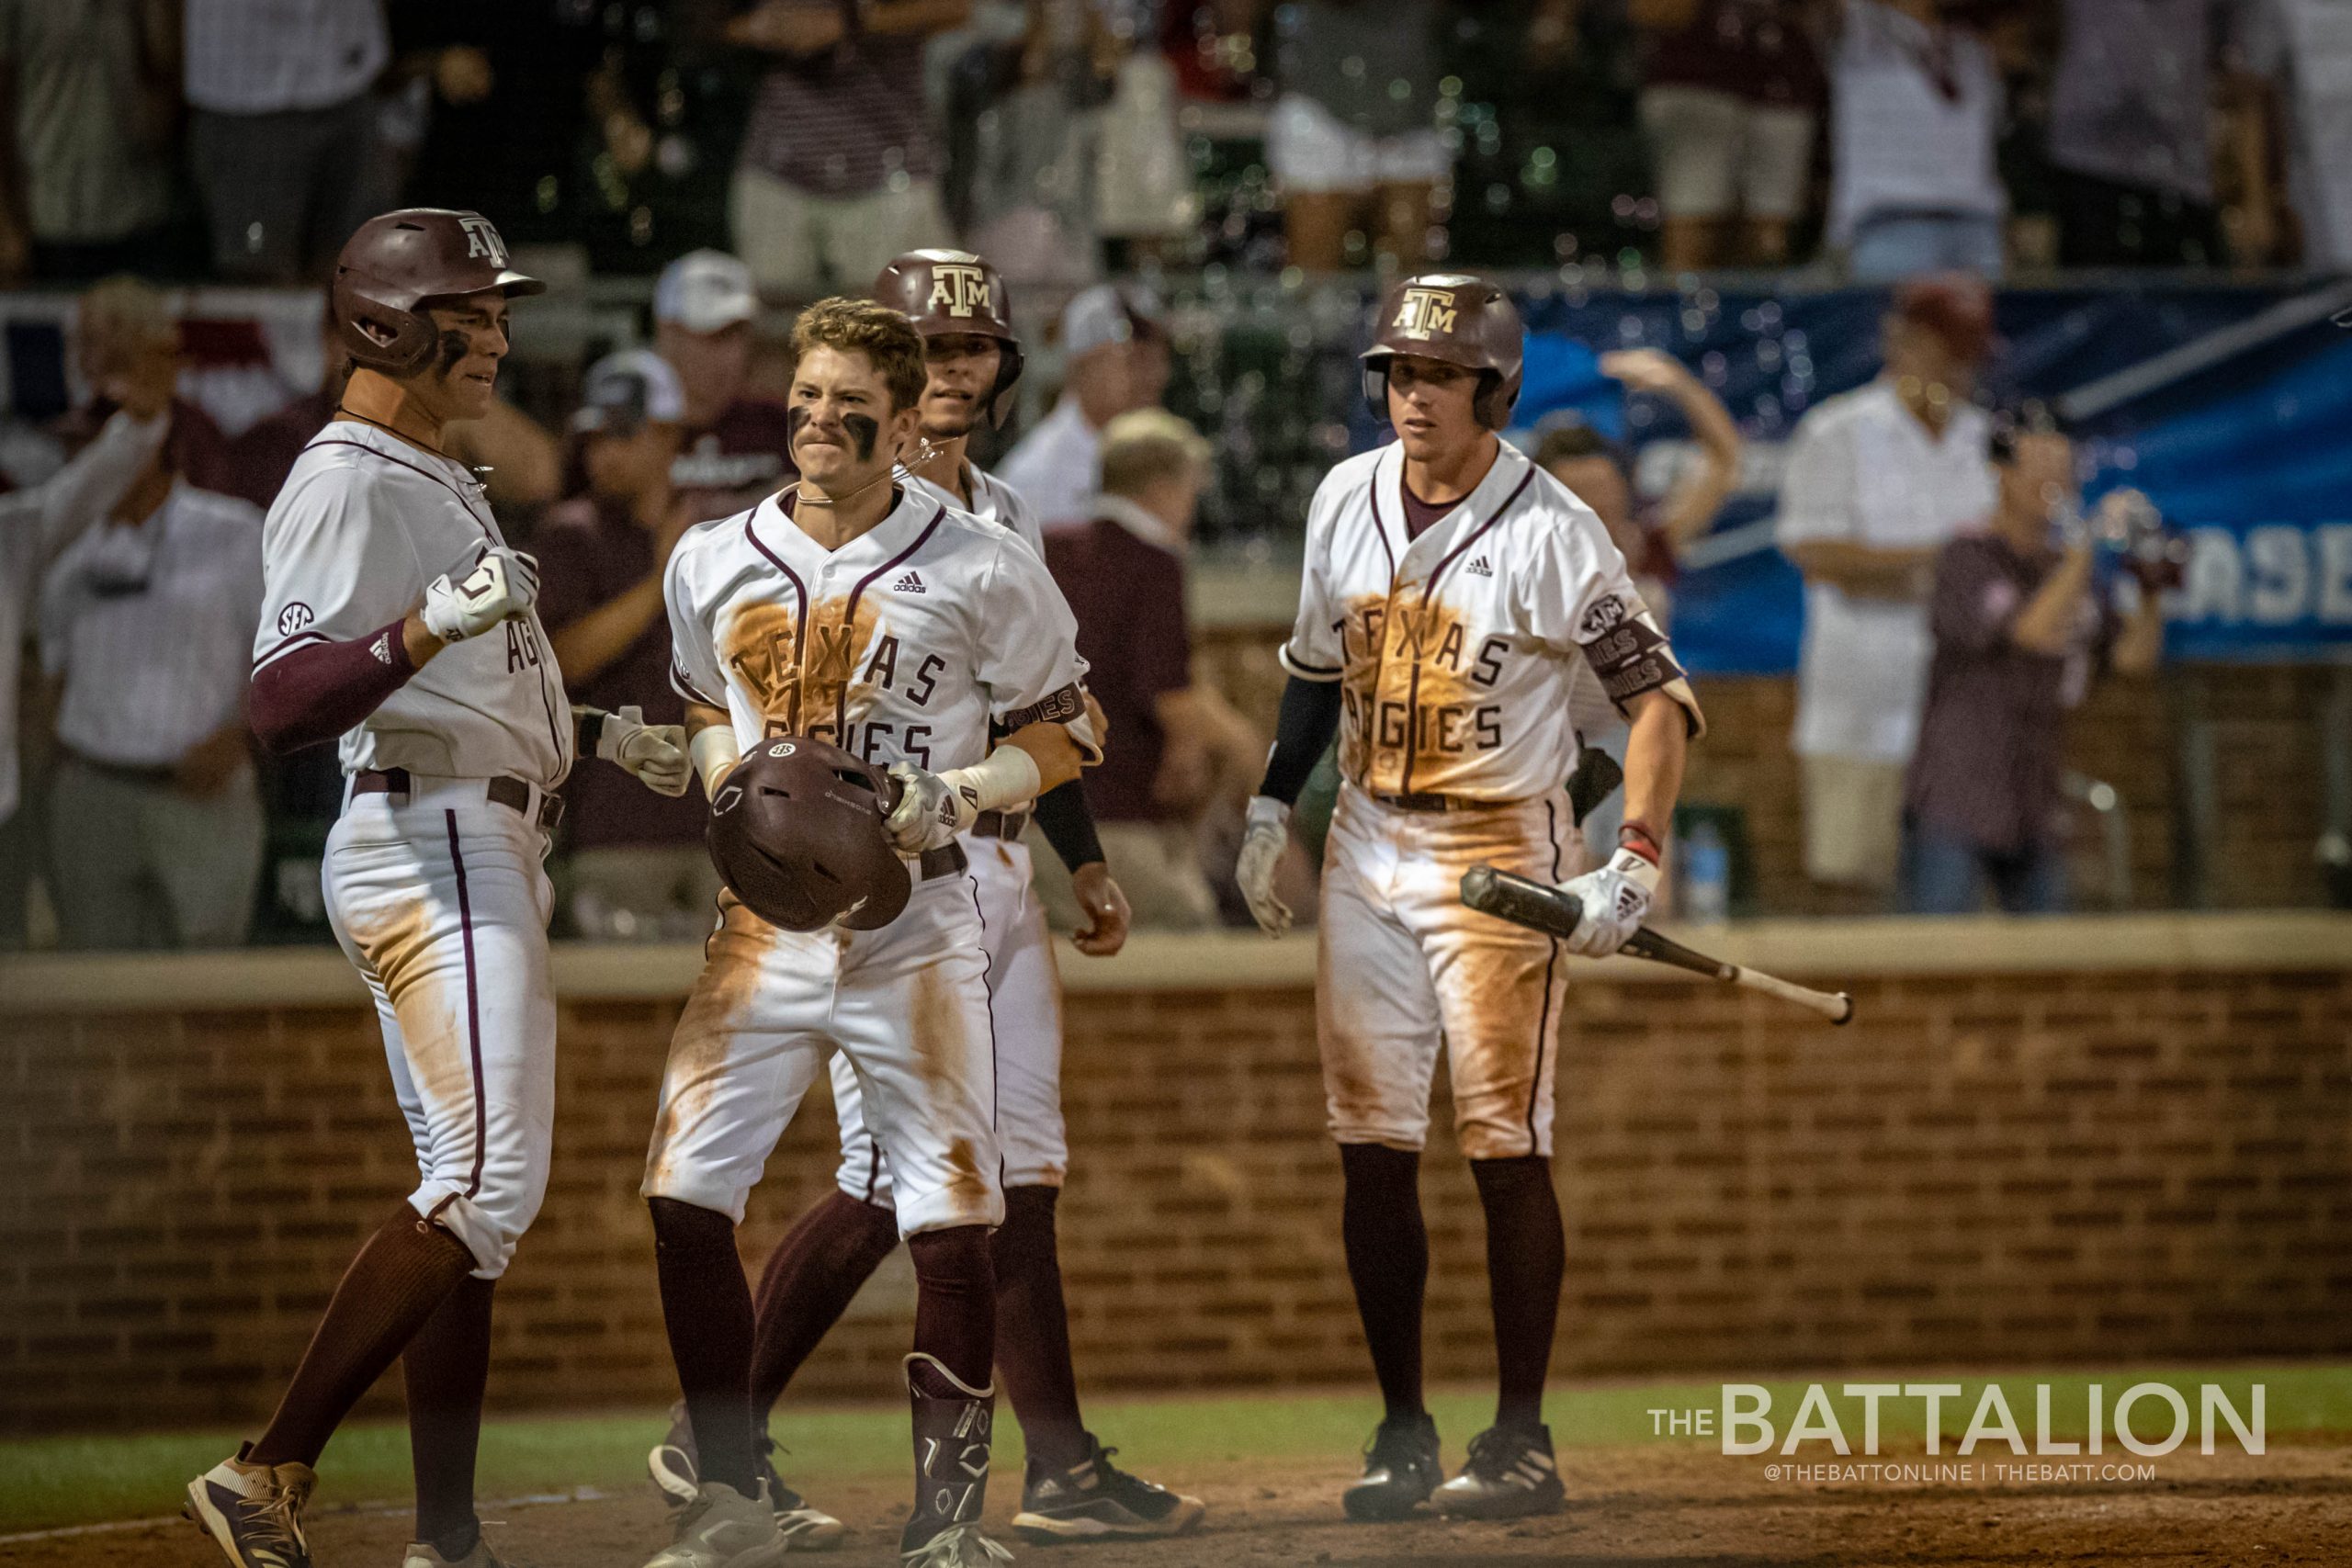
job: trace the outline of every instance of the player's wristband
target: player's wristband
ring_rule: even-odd
[[[605,711],[583,705],[573,705],[576,730],[575,754],[583,757],[596,757],[601,755],[600,745],[605,720],[608,716]]]
[[[689,741],[689,751],[707,798],[714,797],[721,779],[741,760],[741,749],[730,726],[724,724],[712,724],[696,732]]]
[[[1645,860],[1654,868],[1661,864],[1663,847],[1657,834],[1645,823],[1637,819],[1623,822],[1618,832],[1618,848]]]

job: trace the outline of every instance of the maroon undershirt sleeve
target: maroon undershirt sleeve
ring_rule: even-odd
[[[248,717],[255,735],[269,752],[282,753],[333,740],[365,719],[416,672],[405,647],[402,622],[399,621],[351,642],[319,641],[294,649],[258,669],[252,678]]]

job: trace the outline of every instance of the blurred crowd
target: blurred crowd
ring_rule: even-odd
[[[1391,263],[1775,267],[1815,259],[1876,279],[1937,267],[2284,265],[2330,271],[2352,263],[2352,28],[2336,0],[4,0],[0,33],[0,282],[85,280],[111,273],[276,283],[311,281],[360,219],[404,201],[482,209],[519,245],[570,248],[581,271],[645,273],[704,245],[746,257],[763,293],[786,303],[863,284],[892,254],[955,233],[1021,282],[1081,285],[1145,264],[1323,271]]]

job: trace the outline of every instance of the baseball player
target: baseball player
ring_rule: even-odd
[[[1628,721],[1625,821],[1608,863],[1566,882],[1587,912],[1569,952],[1596,958],[1617,950],[1647,910],[1688,740],[1703,724],[1687,682],[1595,513],[1499,437],[1521,381],[1521,323],[1504,292],[1472,276],[1411,276],[1388,289],[1364,367],[1367,395],[1395,427],[1396,443],[1339,464],[1311,502],[1300,611],[1281,659],[1289,674],[1264,783],[1251,804],[1237,875],[1260,925],[1278,935],[1290,920],[1272,885],[1294,799],[1336,729],[1342,783],[1325,851],[1317,993],[1329,1118],[1345,1171],[1344,1249],[1386,1411],[1344,1506],[1357,1519],[1400,1518],[1431,1498],[1448,1514],[1498,1518],[1555,1510],[1564,1499],[1540,1405],[1564,1269],[1562,1224],[1550,1178],[1555,1054],[1566,972],[1555,940],[1465,909],[1457,897],[1462,873],[1478,863],[1558,883],[1575,846],[1565,788],[1580,744],[1570,717],[1572,677],[1585,664]],[[1496,1424],[1471,1442],[1466,1468],[1442,1486],[1437,1430],[1422,1402],[1420,1332],[1428,1250],[1416,1187],[1432,1074],[1443,1045],[1457,1124],[1485,1208],[1500,1383]]]
[[[981,813],[964,841],[982,914],[989,998],[997,1043],[997,1112],[1007,1213],[991,1244],[1002,1325],[996,1353],[1028,1450],[1023,1506],[1012,1523],[1031,1539],[1100,1539],[1178,1533],[1198,1521],[1204,1506],[1116,1469],[1081,1422],[1056,1247],[1055,1212],[1069,1158],[1058,1089],[1061,1036],[1058,983],[1041,904],[1030,895],[1030,852],[1022,837],[1030,812]],[[967,439],[983,420],[1001,421],[1023,365],[1002,276],[978,254],[926,249],[897,257],[876,280],[875,299],[908,316],[924,340],[927,377],[908,489],[1012,530],[1043,558],[1035,518],[1012,488],[971,466]],[[771,1259],[759,1289],[752,1403],[763,1467],[773,1450],[765,1427],[776,1397],[899,1241],[888,1168],[865,1119],[857,1077],[846,1055],[835,1054],[830,1069],[842,1149],[837,1189],[802,1216]],[[1034,815],[1070,872],[1090,927],[1075,938],[1081,952],[1107,956],[1125,944],[1126,903],[1108,873],[1080,782],[1071,781],[1040,796]],[[674,1502],[691,1500],[697,1483],[691,1430],[681,1410],[649,1461],[656,1483]],[[763,1469],[782,1525],[801,1547],[837,1540],[840,1527]]]
[[[443,454],[447,426],[485,413],[508,343],[509,299],[543,287],[514,270],[492,223],[473,212],[407,209],[369,220],[344,247],[334,281],[334,306],[356,365],[333,421],[303,449],[264,525],[266,593],[249,705],[256,732],[275,750],[338,739],[346,801],[323,855],[323,892],[337,939],[374,995],[396,1097],[413,1135],[421,1181],[352,1261],[266,1432],[189,1485],[187,1511],[238,1568],[308,1568],[301,1518],[319,1454],[344,1416],[396,1357],[403,1361],[417,1487],[416,1539],[405,1568],[490,1568],[472,1500],[472,1479],[494,1288],[539,1204],[547,1178],[553,1092],[554,1008],[545,931],[551,894],[541,866],[566,771],[582,750],[614,760],[664,794],[684,792],[688,768],[681,734],[571,706],[535,613],[532,561],[506,547],[473,474]]]
[[[1005,1219],[996,1111],[999,1042],[989,1007],[984,906],[962,840],[983,812],[1015,811],[1071,779],[1095,752],[1070,613],[1038,557],[1010,532],[894,478],[894,464],[916,441],[927,380],[922,340],[902,314],[873,302],[831,299],[809,308],[796,323],[791,454],[803,479],[745,513],[696,528],[673,554],[665,586],[692,748],[707,795],[743,750],[774,734],[816,737],[888,768],[904,792],[888,824],[916,880],[904,911],[881,930],[786,932],[759,920],[730,896],[673,1041],[643,1189],[653,1213],[664,1314],[689,1421],[695,1491],[656,1568],[752,1568],[783,1550],[788,1537],[765,1499],[750,1401],[755,1313],[733,1234],[769,1153],[830,1054],[847,1056],[919,1279],[914,1351],[907,1359],[919,1486],[900,1552],[923,1568],[984,1568],[1003,1551],[977,1532],[988,1472],[997,1306],[988,1233]]]

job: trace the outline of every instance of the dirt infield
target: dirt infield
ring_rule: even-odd
[[[1333,1497],[1351,1471],[1345,1461],[1272,1468],[1228,1461],[1184,1477],[1213,1506],[1204,1529],[1189,1539],[1118,1547],[1023,1549],[1020,1555],[1084,1568],[1317,1568],[1332,1565],[1555,1563],[1568,1568],[1641,1564],[1645,1568],[1866,1568],[1896,1563],[2228,1565],[2352,1562],[2352,1447],[2292,1444],[2263,1454],[2110,1461],[2154,1465],[2155,1479],[2115,1482],[2076,1477],[2005,1484],[1980,1459],[1971,1479],[1928,1485],[1899,1477],[1770,1480],[1768,1458],[1732,1459],[1693,1447],[1572,1448],[1561,1455],[1573,1502],[1565,1516],[1515,1524],[1354,1526],[1339,1517]],[[508,1506],[491,1536],[511,1568],[638,1568],[665,1540],[663,1510],[649,1487],[615,1496]],[[220,1561],[187,1524],[178,1521],[0,1545],[0,1564],[19,1568],[216,1568]],[[880,1478],[828,1487],[821,1500],[855,1528],[843,1550],[820,1561],[846,1564],[891,1562],[904,1483]],[[311,1536],[320,1568],[395,1568],[409,1523],[403,1514],[335,1513],[314,1519]],[[1915,1447],[1876,1461],[1886,1465],[1935,1465]],[[996,1514],[1009,1513],[1011,1486],[999,1485]]]

